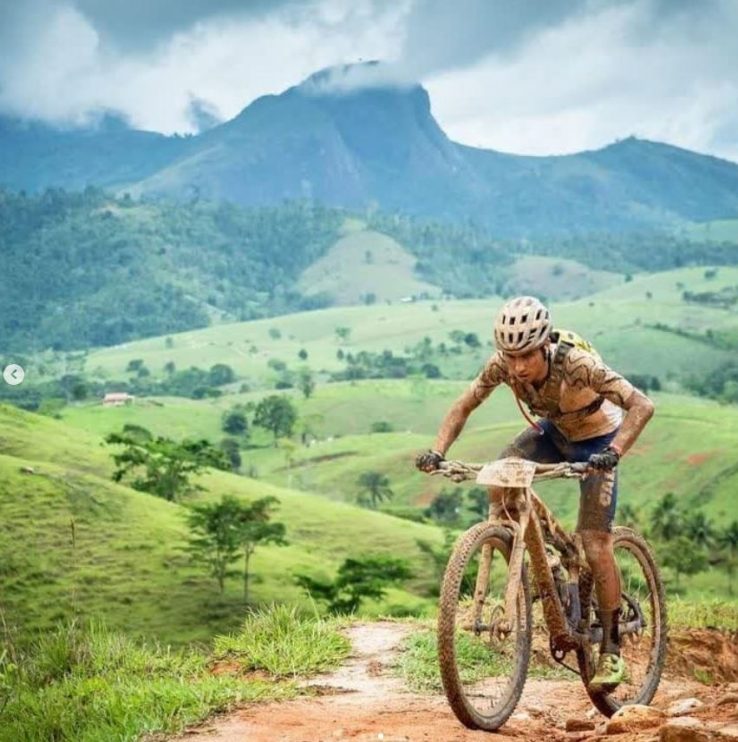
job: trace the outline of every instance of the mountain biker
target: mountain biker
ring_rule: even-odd
[[[580,482],[580,498],[577,528],[594,581],[603,636],[598,666],[590,684],[592,690],[612,690],[625,677],[625,663],[621,657],[618,630],[621,594],[619,573],[614,559],[612,529],[617,497],[617,466],[621,458],[631,447],[654,412],[653,403],[627,380],[604,364],[596,355],[564,342],[553,329],[549,310],[536,298],[522,295],[507,302],[497,316],[494,327],[495,352],[472,384],[455,402],[441,423],[433,449],[416,457],[416,467],[425,472],[437,470],[449,448],[461,432],[469,415],[502,383],[509,385],[517,398],[542,419],[518,435],[502,452],[500,457],[516,456],[541,463],[557,463],[563,461],[588,461],[592,473]],[[490,486],[490,501],[496,513],[505,490]]]

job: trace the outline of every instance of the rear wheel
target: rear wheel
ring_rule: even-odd
[[[593,704],[606,716],[612,716],[621,706],[629,704],[649,704],[657,689],[665,661],[667,638],[667,619],[663,584],[653,555],[645,539],[629,528],[617,527],[613,531],[615,560],[621,574],[621,615],[620,620],[621,654],[626,664],[626,679],[611,692],[592,692],[589,688],[589,680],[594,674],[599,656],[599,647],[594,645],[576,652],[581,675]],[[595,611],[590,609],[590,626],[598,627]]]
[[[485,522],[472,527],[459,538],[447,566],[442,585],[438,623],[438,648],[441,676],[447,699],[458,719],[469,728],[493,731],[502,726],[512,713],[519,700],[526,678],[531,648],[531,604],[527,573],[523,567],[515,618],[512,626],[504,627],[504,602],[508,573],[507,569],[513,538],[509,529]]]

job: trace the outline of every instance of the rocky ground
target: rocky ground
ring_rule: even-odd
[[[578,680],[529,680],[515,714],[497,734],[465,729],[456,719],[442,695],[423,695],[409,691],[389,669],[410,626],[392,622],[356,624],[347,630],[354,649],[349,659],[337,672],[308,681],[313,694],[292,701],[249,706],[186,733],[176,742],[334,742],[338,740],[397,742],[438,742],[507,741],[565,742],[723,742],[738,739],[738,644],[736,636],[706,629],[672,636],[669,665],[651,707],[629,706],[610,719],[606,719],[593,709]],[[711,685],[695,681],[695,669],[700,678],[711,681]]]

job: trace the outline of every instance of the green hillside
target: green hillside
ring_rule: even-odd
[[[139,357],[153,374],[161,376],[165,364],[172,360],[178,369],[194,365],[207,368],[216,363],[228,364],[251,385],[273,386],[277,375],[268,363],[281,360],[291,370],[306,365],[319,374],[338,371],[345,366],[336,354],[389,349],[398,354],[429,336],[435,346],[442,342],[453,346],[448,334],[456,329],[476,333],[483,344],[480,348],[433,359],[447,376],[471,378],[491,350],[489,343],[492,322],[502,300],[494,299],[450,301],[331,308],[244,323],[225,324],[174,335],[168,343],[160,337],[94,351],[86,359],[86,372],[104,379],[125,379],[128,361]],[[682,293],[738,284],[738,268],[720,267],[712,278],[706,278],[707,268],[688,268],[640,276],[630,281],[575,301],[552,304],[554,320],[558,326],[575,330],[591,340],[609,363],[625,373],[648,374],[677,381],[691,374],[704,373],[733,358],[731,350],[710,344],[704,336],[707,330],[735,331],[738,326],[738,314],[723,309],[684,302]],[[345,342],[335,334],[338,327],[346,327],[351,331]],[[297,357],[303,348],[308,354],[304,361]]]
[[[445,480],[420,474],[412,467],[415,454],[431,446],[440,421],[466,382],[382,380],[320,386],[308,401],[292,395],[302,419],[310,419],[315,438],[308,447],[294,441],[288,446],[273,447],[268,436],[256,432],[251,446],[242,448],[243,470],[258,473],[259,481],[307,492],[333,502],[354,502],[359,492],[358,478],[365,470],[385,473],[395,496],[380,508],[388,512],[410,508],[420,513],[443,488],[453,486]],[[702,510],[720,529],[736,517],[733,502],[738,480],[732,452],[738,432],[737,408],[691,397],[661,393],[653,395],[658,411],[621,469],[620,504],[636,508],[645,524],[656,501],[671,491],[688,511]],[[179,437],[183,432],[219,439],[221,412],[234,402],[256,398],[253,394],[203,401],[164,399],[162,409],[142,404],[114,409],[88,405],[66,408],[65,423],[100,434],[122,427],[125,421],[145,425],[157,433]],[[479,461],[491,459],[525,425],[507,389],[500,389],[473,414],[451,454],[456,457]],[[565,523],[573,526],[579,497],[575,483],[541,484],[540,492]],[[696,589],[719,595],[724,587],[723,577],[706,571],[691,580]],[[393,432],[369,433],[373,422],[388,422]]]
[[[101,616],[113,628],[175,642],[204,639],[237,625],[244,613],[239,581],[234,579],[221,599],[212,580],[190,566],[182,549],[185,543],[184,504],[173,504],[110,482],[110,465],[98,438],[58,422],[0,405],[0,421],[5,432],[0,448],[0,516],[5,526],[0,536],[4,587],[1,605],[7,621],[24,635],[50,627],[55,620],[76,614]],[[426,584],[431,572],[414,539],[438,542],[442,538],[436,527],[412,523],[233,474],[211,471],[198,480],[208,491],[199,497],[218,499],[222,493],[250,499],[274,494],[281,501],[278,519],[287,525],[288,547],[260,547],[254,557],[254,602],[306,600],[291,580],[296,572],[330,575],[345,557],[365,553],[389,553],[409,559],[417,575],[410,589]],[[392,605],[421,608],[429,603],[423,598],[395,588],[381,605],[367,606],[368,613],[393,610]],[[34,474],[20,472],[21,467],[33,467]]]
[[[304,271],[298,282],[298,289],[307,296],[325,294],[331,297],[333,304],[342,305],[394,301],[420,294],[427,294],[432,297],[440,294],[439,288],[419,280],[415,274],[417,259],[390,237],[370,230],[356,230],[342,237],[327,252]]]
[[[558,301],[573,300],[599,292],[609,287],[622,285],[623,275],[612,271],[594,270],[577,261],[559,258],[529,255],[517,259],[509,269],[509,276],[505,289],[505,294],[527,294],[546,297],[549,301],[553,300]]]

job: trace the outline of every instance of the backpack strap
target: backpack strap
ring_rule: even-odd
[[[583,408],[563,413],[559,405],[560,390],[563,379],[566,359],[569,353],[575,345],[559,338],[554,351],[550,360],[550,373],[538,396],[537,404],[527,404],[531,413],[554,421],[563,419],[569,421],[582,419],[596,412],[604,402],[604,398],[599,395],[590,403]],[[519,394],[513,385],[513,391],[519,405]]]

